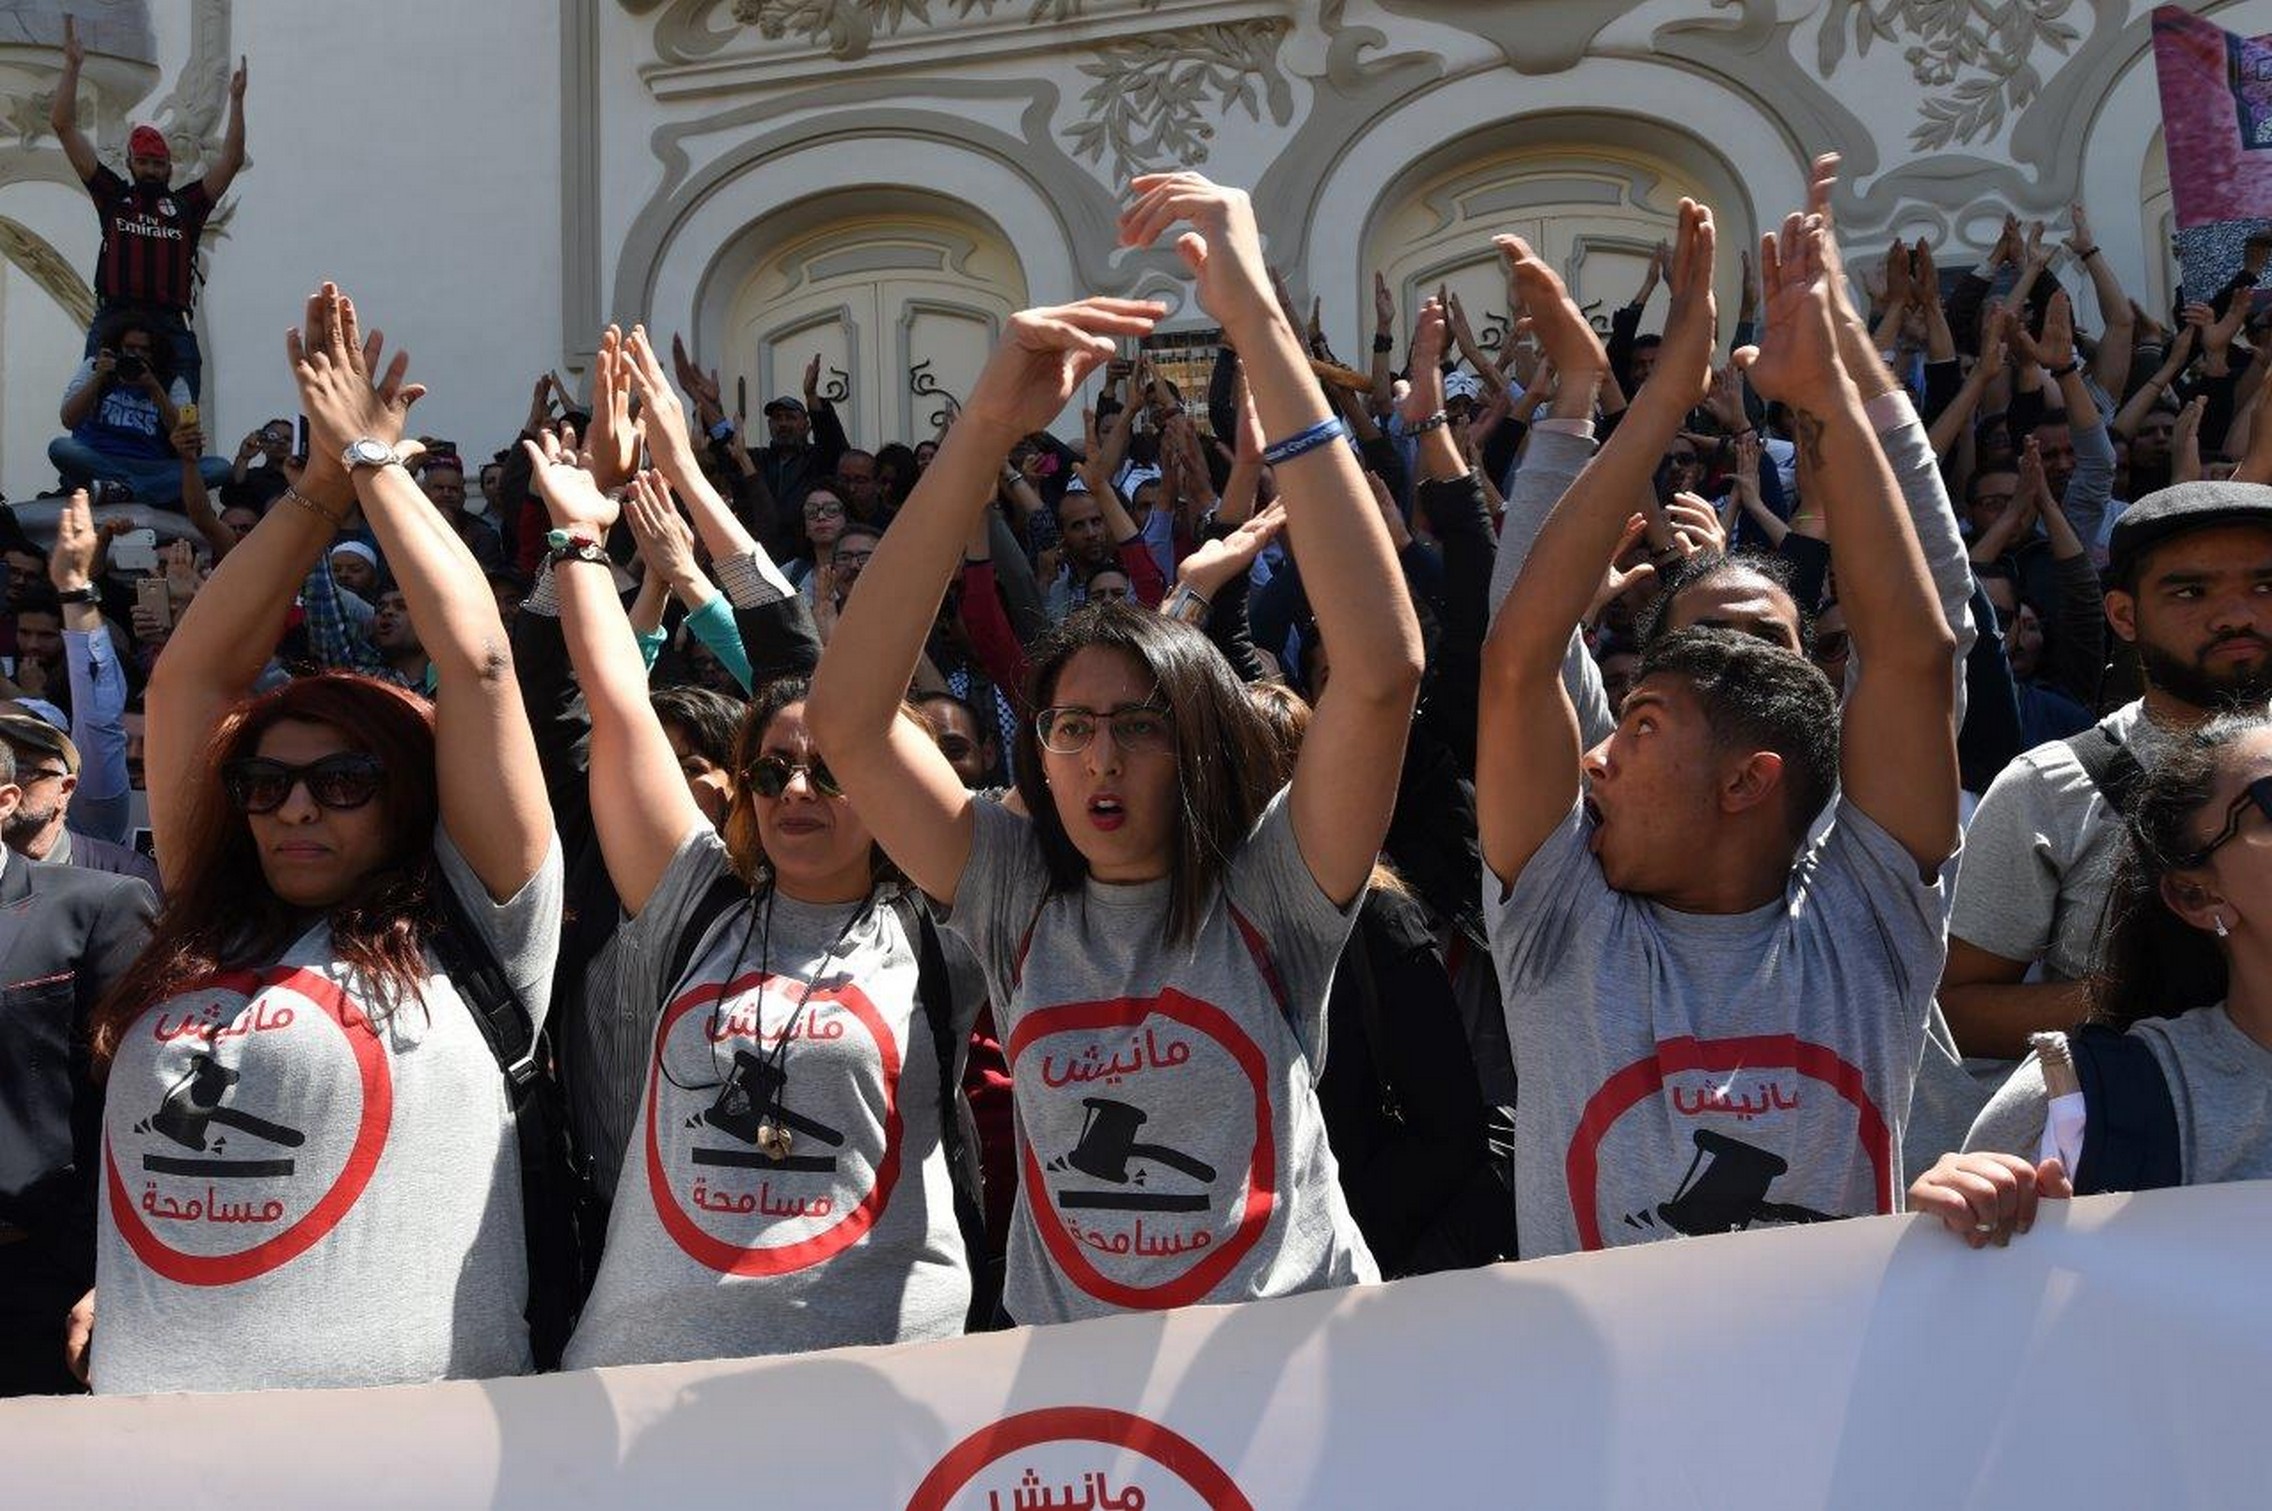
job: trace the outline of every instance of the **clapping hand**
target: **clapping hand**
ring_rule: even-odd
[[[320,455],[338,456],[350,442],[367,436],[399,451],[409,410],[427,392],[423,385],[407,382],[408,352],[398,350],[379,378],[372,379],[383,354],[383,333],[374,328],[367,337],[361,335],[353,302],[327,281],[309,301],[310,333],[287,332],[287,350],[312,432],[311,447]]]
[[[1272,278],[1262,259],[1259,235],[1248,194],[1241,190],[1218,185],[1194,172],[1141,175],[1131,182],[1136,199],[1119,217],[1120,245],[1133,247],[1152,245],[1174,225],[1185,222],[1191,228],[1176,238],[1176,251],[1195,277],[1200,306],[1227,326],[1270,306]]]
[[[1177,566],[1178,581],[1210,600],[1228,583],[1249,567],[1261,550],[1280,533],[1286,522],[1285,505],[1277,502],[1253,515],[1227,536],[1203,541]]]
[[[1761,344],[1736,353],[1754,390],[1764,398],[1805,408],[1827,389],[1845,381],[1832,315],[1830,282],[1825,262],[1826,228],[1818,215],[1789,215],[1780,234],[1762,237],[1761,261],[1767,325]]]

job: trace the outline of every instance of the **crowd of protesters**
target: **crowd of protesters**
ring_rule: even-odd
[[[179,307],[120,297],[65,395],[53,544],[0,514],[9,599],[0,623],[0,913],[30,878],[43,923],[10,942],[0,1043],[0,1386],[121,1392],[355,1385],[824,1348],[1268,1296],[1567,1251],[1918,1209],[1977,1247],[2026,1231],[2043,1196],[2272,1176],[2272,411],[2256,241],[2229,283],[2157,318],[2129,296],[2077,205],[2058,229],[2012,221],[1978,267],[1945,275],[1928,244],[1842,245],[1825,158],[1803,205],[1740,256],[1743,306],[1725,334],[1713,291],[1729,256],[1709,208],[1685,200],[1637,295],[1597,332],[1532,247],[1501,237],[1509,316],[1489,346],[1449,297],[1404,311],[1376,278],[1367,362],[1344,364],[1266,265],[1247,196],[1186,172],[1131,183],[1120,244],[1174,246],[1222,337],[1206,393],[1180,393],[1143,356],[1162,305],[1107,297],[1023,312],[935,435],[855,448],[812,366],[751,437],[682,343],[608,328],[582,400],[547,373],[518,439],[482,461],[411,423],[423,387],[338,288],[317,291],[287,354],[299,410],[209,457]],[[138,140],[135,187],[81,164],[99,207],[169,195],[163,140]],[[182,537],[149,558],[96,508],[129,499],[178,511]],[[200,220],[242,155],[240,68],[225,171],[166,200]]]

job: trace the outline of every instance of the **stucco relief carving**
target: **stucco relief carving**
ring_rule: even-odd
[[[848,60],[865,56],[879,33],[894,34],[909,25],[934,26],[933,5],[939,8],[939,20],[993,16],[998,6],[1025,6],[1028,24],[1047,24],[1081,19],[1098,0],[732,0],[730,15],[741,26],[754,26],[767,39],[791,37],[828,49],[835,57]],[[1156,10],[1160,0],[1134,0],[1135,9]]]
[[[1832,0],[1818,40],[1818,70],[1831,78],[1845,58],[1850,31],[1856,56],[1866,55],[1875,42],[1906,43],[1903,54],[1916,84],[1929,91],[1919,102],[1920,122],[1909,134],[1912,146],[1929,152],[1995,135],[2006,119],[2030,106],[2043,86],[2036,60],[2043,51],[2066,54],[2082,34],[2063,20],[2074,0]]]
[[[1293,117],[1292,89],[1277,62],[1278,47],[1289,26],[1284,20],[1262,19],[1192,28],[1161,36],[1121,41],[1098,49],[1096,61],[1080,64],[1080,72],[1096,81],[1080,97],[1090,114],[1061,130],[1076,156],[1096,164],[1110,158],[1109,178],[1117,184],[1133,173],[1166,166],[1194,166],[1206,162],[1214,129],[1209,116],[1222,117],[1238,106],[1258,122],[1266,99],[1272,123],[1284,127]]]
[[[95,294],[87,282],[49,242],[17,221],[0,216],[0,256],[19,269],[61,306],[73,321],[84,327],[92,323],[96,306]]]

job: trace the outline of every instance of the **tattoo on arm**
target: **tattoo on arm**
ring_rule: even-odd
[[[1824,427],[1820,417],[1805,409],[1794,409],[1793,417],[1799,465],[1810,471],[1819,470],[1821,463],[1821,445]]]

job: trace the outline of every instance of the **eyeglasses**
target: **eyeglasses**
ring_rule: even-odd
[[[312,800],[326,810],[349,811],[366,805],[378,795],[383,785],[386,767],[377,757],[363,753],[342,753],[297,766],[257,757],[230,761],[223,769],[224,786],[234,804],[246,814],[263,815],[276,811],[289,797],[296,786],[304,782]]]
[[[18,785],[27,786],[41,781],[60,779],[71,774],[66,770],[38,768],[18,772]]]
[[[2205,864],[2215,852],[2238,835],[2242,821],[2251,807],[2272,821],[2272,775],[2252,780],[2228,810],[2225,823],[2217,835],[2204,847],[2179,861],[2180,866],[2190,868]]]
[[[809,519],[843,518],[845,511],[844,504],[835,500],[807,501],[803,507],[803,514]]]
[[[1114,745],[1121,750],[1148,751],[1163,749],[1169,744],[1170,729],[1167,711],[1153,704],[1128,705],[1102,714],[1081,707],[1054,707],[1041,710],[1036,716],[1035,727],[1040,743],[1050,752],[1065,755],[1079,754],[1090,746],[1100,725],[1109,725]]]
[[[874,554],[873,550],[849,550],[839,549],[832,555],[832,561],[837,564],[864,565]]]
[[[843,790],[825,764],[819,761],[792,762],[777,756],[763,756],[752,763],[743,775],[757,792],[768,799],[777,799],[783,795],[796,774],[803,772],[811,789],[820,796],[832,798],[843,796]]]

